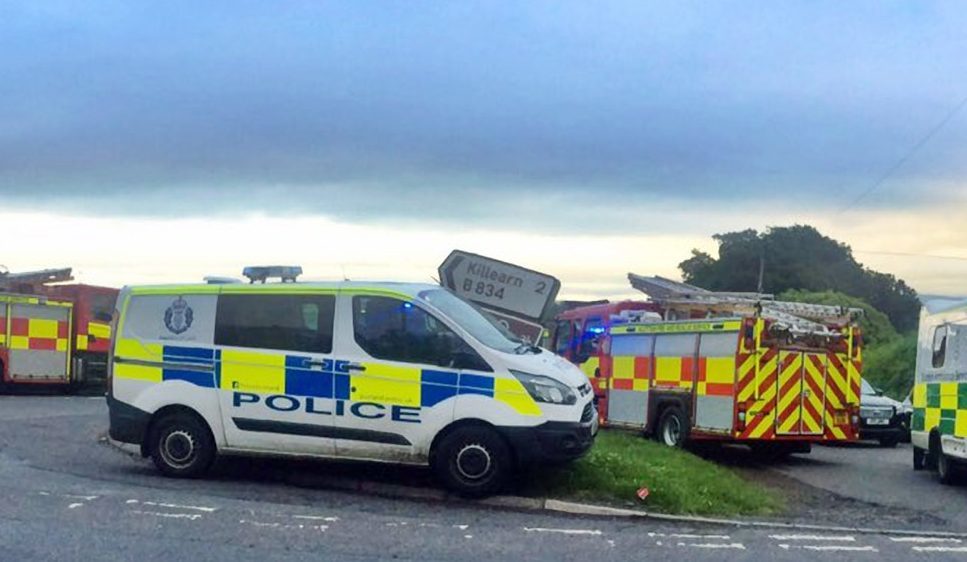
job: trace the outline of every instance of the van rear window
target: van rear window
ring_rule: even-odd
[[[215,345],[319,353],[328,353],[332,351],[335,297],[331,295],[271,295],[242,294],[219,296],[216,315]]]

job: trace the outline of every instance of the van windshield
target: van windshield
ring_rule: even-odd
[[[507,353],[514,353],[521,345],[520,341],[513,339],[511,334],[494,324],[487,316],[474,306],[444,289],[435,289],[419,292],[419,297],[439,310],[460,326],[479,342],[495,350]]]

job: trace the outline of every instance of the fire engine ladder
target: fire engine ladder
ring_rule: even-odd
[[[651,300],[665,308],[667,320],[671,314],[682,313],[688,319],[695,313],[703,313],[708,316],[754,316],[772,319],[775,327],[788,330],[793,334],[812,335],[830,338],[842,337],[842,333],[837,330],[831,330],[830,326],[845,326],[863,313],[862,309],[781,301],[776,301],[772,294],[709,291],[696,286],[671,280],[658,276],[641,276],[629,272],[628,277],[633,287],[647,294]],[[755,398],[759,400],[759,361],[755,362]],[[850,331],[850,347],[852,351],[852,335]]]
[[[35,292],[37,287],[52,283],[73,281],[72,268],[47,269],[43,270],[14,273],[9,272],[4,268],[0,268],[0,291],[23,293],[30,293]]]
[[[761,293],[729,292],[710,291],[699,287],[657,276],[643,276],[629,273],[628,277],[633,287],[647,294],[651,300],[664,307],[667,315],[675,313],[685,313],[687,317],[696,312],[704,313],[708,316],[759,316],[771,319],[781,326],[795,332],[829,336],[837,335],[827,325],[846,325],[863,313],[862,309],[774,300],[774,295]]]

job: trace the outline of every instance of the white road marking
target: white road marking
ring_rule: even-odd
[[[68,505],[69,510],[70,509],[74,509],[80,507],[84,505],[83,503],[72,503]]]
[[[473,535],[471,535],[467,534],[469,535],[464,535],[464,538],[467,539],[472,539],[473,537]]]
[[[951,538],[929,537],[889,537],[890,541],[901,543],[950,543],[959,544],[963,542],[959,539]]]
[[[141,501],[134,499],[130,499],[125,503],[130,504],[139,504],[152,507],[158,507],[174,509],[180,509],[200,511],[207,513],[215,512],[218,508],[200,506],[184,505],[146,501]]]
[[[875,553],[880,552],[874,546],[853,546],[831,545],[798,545],[780,544],[779,547],[786,550],[795,549],[824,552],[871,552]]]
[[[299,515],[293,515],[292,517],[296,519],[311,520],[316,520],[328,522],[334,522],[339,521],[339,517],[327,516],[321,516]]]
[[[713,535],[691,534],[669,534],[649,532],[648,537],[659,537],[683,539],[695,539],[718,540],[730,540],[730,536],[726,535]]]
[[[188,519],[192,521],[199,520],[202,516],[201,514],[194,514],[172,513],[148,511],[133,510],[130,513],[142,515],[170,518],[179,519]]]
[[[597,536],[602,535],[602,531],[598,530],[568,529],[538,528],[530,528],[524,527],[525,532],[552,533],[575,535],[593,535]]]
[[[957,547],[935,546],[915,546],[911,549],[916,552],[935,553],[967,553],[967,547]]]
[[[96,495],[81,495],[63,494],[63,497],[71,499],[75,499],[87,501],[92,501],[100,497]]]
[[[847,535],[820,535],[798,534],[791,534],[789,535],[769,535],[769,538],[779,541],[820,541],[843,542],[855,542],[855,537]]]
[[[740,543],[731,543],[727,544],[723,543],[685,543],[679,542],[677,546],[682,547],[708,549],[727,549],[746,550],[745,546]]]
[[[453,525],[453,527],[464,531],[468,529],[469,527],[469,525]]]

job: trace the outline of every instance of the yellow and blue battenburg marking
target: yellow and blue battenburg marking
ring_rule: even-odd
[[[375,363],[364,363],[365,375],[353,375],[346,360],[231,349],[220,350],[208,348],[150,344],[145,345],[135,340],[120,340],[114,375],[120,379],[135,379],[153,382],[182,381],[201,387],[260,394],[281,394],[303,397],[359,401],[415,407],[429,408],[459,395],[479,395],[505,403],[521,415],[539,416],[543,413],[519,381],[478,374]]]

